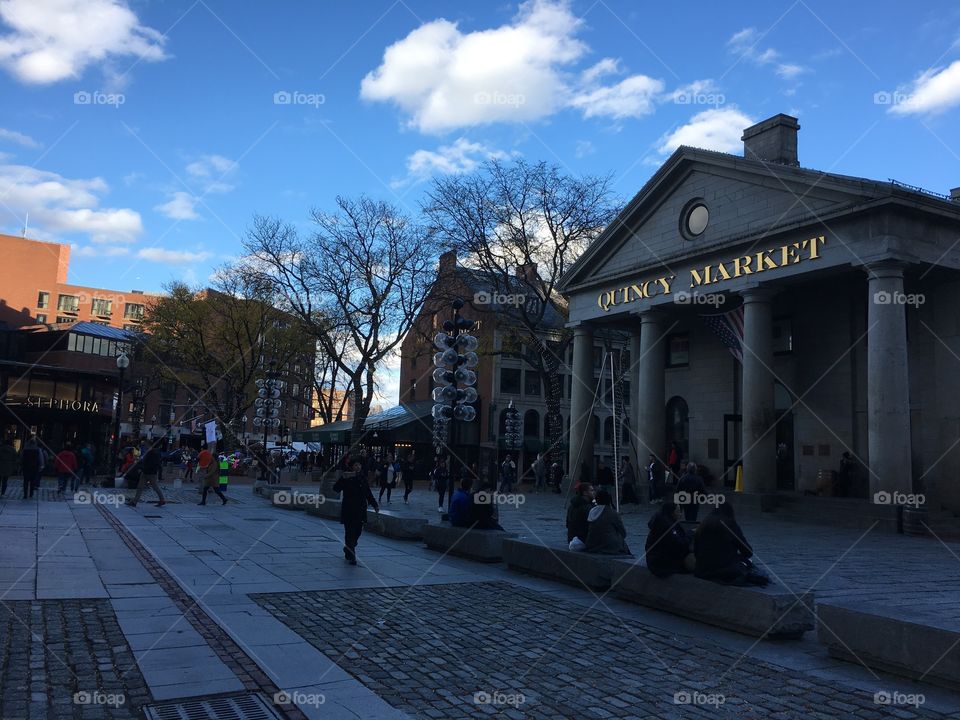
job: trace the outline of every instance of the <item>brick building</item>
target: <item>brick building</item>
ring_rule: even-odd
[[[85,321],[131,330],[137,329],[147,304],[153,295],[135,290],[125,292],[77,285],[68,282],[70,245],[46,242],[8,235],[0,235],[0,252],[4,260],[0,267],[0,322],[10,329],[39,324],[64,324]]]

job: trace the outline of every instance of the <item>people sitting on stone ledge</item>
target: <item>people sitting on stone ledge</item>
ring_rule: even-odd
[[[630,551],[625,541],[626,531],[622,518],[612,504],[612,496],[607,490],[599,490],[596,495],[597,505],[588,512],[588,528],[585,552],[614,555],[631,555]]]
[[[588,521],[589,510],[593,507],[595,494],[593,486],[586,482],[580,482],[575,489],[575,494],[569,505],[566,518],[567,538],[569,544],[574,538],[578,538],[585,544],[589,527]]]
[[[765,586],[770,580],[751,562],[753,551],[736,520],[733,507],[729,502],[724,502],[703,519],[694,534],[695,573],[697,577],[720,583],[742,586],[750,585]]]
[[[683,511],[687,522],[697,522],[699,509],[699,496],[705,493],[706,488],[703,478],[699,475],[697,465],[693,462],[689,462],[686,467],[686,472],[679,481],[677,494],[683,497]]]
[[[488,481],[482,485],[479,492],[474,495],[471,508],[472,528],[480,530],[504,530],[498,522],[495,499],[496,488],[494,483]]]
[[[459,488],[453,494],[449,508],[449,519],[452,526],[457,527],[470,527],[472,523],[473,510],[472,509],[474,504],[471,492],[473,482],[472,478],[467,475],[462,478],[459,484]]]
[[[692,539],[681,523],[682,514],[680,506],[671,501],[666,501],[651,518],[648,524],[649,532],[645,545],[645,555],[647,568],[658,577],[666,577],[675,573],[692,573],[695,568],[695,557],[691,550]]]

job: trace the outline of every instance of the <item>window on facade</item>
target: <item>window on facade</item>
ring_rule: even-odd
[[[520,369],[510,368],[501,368],[500,375],[500,392],[506,394],[520,394],[521,378],[521,373]]]
[[[62,323],[67,324],[76,322],[76,318],[67,316],[56,316],[56,323]]]
[[[129,303],[125,303],[124,318],[130,320],[141,320],[144,314],[144,304]]]
[[[49,302],[50,296],[49,292],[41,291],[38,292],[37,307],[43,309],[49,307]]]
[[[524,395],[534,397],[540,397],[541,393],[541,379],[538,372],[530,370],[526,370],[525,374]]]
[[[42,324],[47,322],[47,315],[42,313],[37,313],[36,318],[37,323],[38,323]]]
[[[793,350],[792,321],[791,317],[779,317],[773,319],[772,328],[773,335],[772,342],[773,350],[774,354],[790,354]]]
[[[603,348],[595,346],[593,349],[593,365],[595,369],[599,369],[602,365],[603,361]]]
[[[670,335],[667,342],[668,350],[667,367],[685,367],[689,365],[689,337],[687,333]]]
[[[92,313],[97,316],[108,316],[112,314],[112,300],[99,298],[94,298],[92,301]]]
[[[139,330],[139,326],[132,324],[123,324],[123,329],[129,331],[137,331]]]
[[[410,400],[414,400],[416,393],[416,380],[409,380],[409,392]]]
[[[78,312],[79,308],[79,297],[74,295],[67,295],[61,294],[58,298],[58,303],[57,310],[63,312]]]

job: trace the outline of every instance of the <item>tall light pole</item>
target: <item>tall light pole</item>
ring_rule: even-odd
[[[261,480],[268,481],[267,474],[267,444],[268,432],[270,428],[279,428],[281,423],[279,415],[282,402],[279,398],[281,382],[276,376],[276,360],[271,360],[265,378],[257,379],[256,384],[258,397],[255,401],[256,412],[253,421],[256,427],[263,426],[263,447],[261,459],[262,470],[261,475]]]
[[[116,477],[117,464],[118,460],[120,424],[123,405],[123,394],[124,376],[125,370],[129,367],[130,361],[128,356],[122,352],[116,359],[119,376],[118,381],[118,386],[117,403],[114,421],[114,430],[113,435],[111,469],[112,477]]]

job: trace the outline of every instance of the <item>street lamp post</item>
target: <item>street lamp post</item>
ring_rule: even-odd
[[[248,418],[245,414],[242,418],[243,430],[242,436],[245,454],[249,453],[248,452],[248,446],[247,439],[248,433],[247,428]]]
[[[437,385],[433,392],[433,411],[435,443],[438,456],[444,444],[450,448],[454,445],[452,421],[472,422],[476,417],[476,410],[472,405],[479,398],[475,386],[477,378],[474,370],[480,361],[476,352],[478,345],[476,338],[468,333],[473,327],[474,322],[459,315],[465,301],[457,297],[452,304],[453,318],[444,322],[442,331],[435,336],[434,344],[438,350],[433,359],[435,367],[433,377]]]
[[[256,413],[253,422],[255,427],[263,427],[263,447],[261,459],[261,479],[269,483],[267,469],[267,442],[269,428],[280,428],[280,420],[279,415],[282,402],[279,398],[280,394],[281,381],[276,378],[276,360],[271,360],[265,378],[258,379],[256,383],[258,396],[255,402]]]
[[[117,401],[114,424],[111,467],[112,477],[116,477],[119,447],[119,438],[121,418],[123,403],[123,394],[124,374],[127,367],[129,367],[130,361],[128,357],[125,353],[121,353],[116,359],[119,376],[118,381],[118,388]]]

